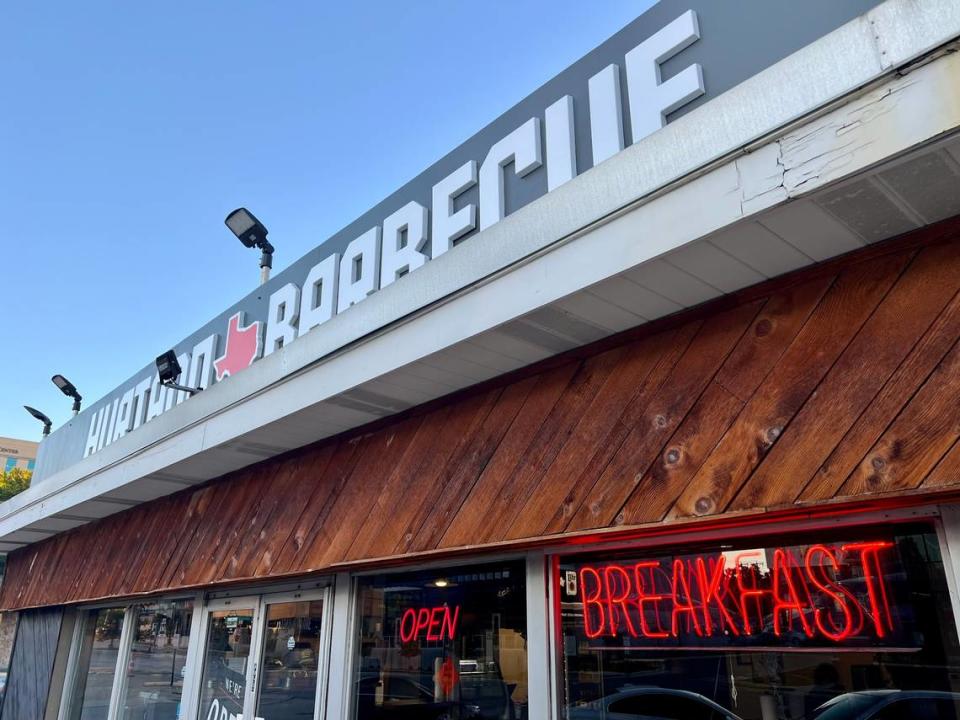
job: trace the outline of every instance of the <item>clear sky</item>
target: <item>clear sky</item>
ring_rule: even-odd
[[[4,2],[0,78],[6,101],[0,116],[0,233],[4,269],[0,292],[5,342],[0,357],[0,435],[39,440],[40,425],[20,407],[29,403],[50,415],[55,427],[69,418],[70,402],[48,380],[56,372],[68,376],[88,401],[96,400],[250,290],[258,282],[257,253],[244,249],[222,224],[227,211],[244,204],[264,220],[276,249],[275,271],[287,266],[647,9],[653,0],[397,0],[326,2],[315,0],[144,3],[125,0]]]

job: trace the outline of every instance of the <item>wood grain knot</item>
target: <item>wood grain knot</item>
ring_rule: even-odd
[[[699,515],[704,515],[710,512],[712,508],[713,504],[709,498],[705,497],[702,497],[696,501],[695,506],[695,512]]]
[[[755,330],[755,336],[759,338],[765,337],[771,333],[773,328],[772,322],[768,318],[763,318],[756,323]]]
[[[653,423],[656,428],[664,428],[667,424],[667,420],[663,414],[657,414],[654,418]]]

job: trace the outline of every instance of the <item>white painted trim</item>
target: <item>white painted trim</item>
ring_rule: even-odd
[[[333,576],[326,576],[319,579],[311,578],[298,581],[287,581],[283,579],[272,579],[267,578],[262,581],[219,589],[212,589],[206,596],[209,602],[230,599],[236,597],[246,597],[264,595],[311,593],[315,591],[320,591],[333,584]]]
[[[954,0],[888,0],[873,11],[831,33],[530,204],[433,261],[404,278],[222,384],[218,384],[102,450],[0,506],[0,537],[199,453],[477,334],[559,298],[694,240],[788,197],[801,195],[960,125],[960,104],[955,102],[959,61],[944,57],[901,78],[891,74],[891,67],[960,35],[960,10]],[[804,182],[792,184],[787,175],[760,197],[746,197],[737,176],[764,156],[744,150],[784,141],[773,133],[806,115],[814,118],[839,98],[854,105],[866,87],[885,76],[903,99],[875,122],[852,124],[864,137],[847,153],[851,135],[834,133],[835,145],[793,174]],[[882,60],[878,48],[896,49]],[[687,212],[693,202],[699,212]]]
[[[960,635],[960,585],[958,581],[960,577],[960,506],[956,505],[940,505],[941,519],[938,525],[938,533],[946,578],[951,600],[956,630]]]
[[[186,720],[194,717],[197,711],[197,704],[199,692],[200,679],[197,674],[199,669],[199,659],[202,655],[202,649],[204,638],[199,632],[205,615],[204,595],[200,594],[193,597],[193,614],[191,620],[191,629],[187,656],[184,668],[184,680],[181,693],[181,703],[180,720]]]
[[[353,699],[352,689],[355,661],[353,656],[355,644],[354,635],[356,624],[356,580],[348,573],[341,573],[336,576],[333,593],[332,631],[331,636],[330,665],[325,720],[347,720],[350,716]]]
[[[202,688],[203,660],[205,656],[206,642],[209,631],[209,613],[208,606],[204,602],[198,609],[200,617],[197,623],[198,635],[198,641],[197,654],[192,668],[193,680],[190,688],[192,693],[188,700],[186,710],[183,714],[183,720],[198,720],[200,709],[200,695]],[[186,686],[183,694],[186,698]]]
[[[554,717],[552,697],[552,671],[550,633],[550,623],[551,612],[548,589],[550,582],[548,571],[548,559],[543,552],[535,551],[527,554],[526,561],[526,604],[527,646],[528,720],[550,720]]]
[[[265,625],[264,620],[265,604],[263,596],[260,596],[254,607],[254,612],[251,630],[251,639],[247,663],[247,672],[243,708],[243,717],[257,718],[255,711],[258,691],[261,680],[261,667],[263,659],[263,652]]]
[[[563,653],[559,598],[557,594],[559,558],[551,554],[546,554],[547,564],[547,590],[548,596],[547,609],[549,624],[548,649],[549,656],[550,688],[550,697],[551,719],[563,717],[559,682],[561,667],[560,661]]]
[[[196,714],[192,716],[184,716],[196,720],[203,709],[200,705],[200,695],[202,691],[203,681],[204,661],[210,625],[210,616],[213,612],[231,610],[235,608],[252,608],[251,640],[250,649],[246,662],[244,697],[243,703],[244,715],[249,715],[248,711],[252,706],[252,686],[256,680],[255,665],[259,661],[256,652],[258,637],[258,624],[261,616],[260,607],[260,596],[249,596],[226,598],[207,602],[203,608],[203,616],[201,641],[197,663],[196,671],[196,692],[192,701],[194,705]]]
[[[85,610],[77,610],[77,619],[74,626],[64,679],[64,684],[58,714],[58,720],[67,720],[73,700],[77,677],[79,657],[84,630],[89,620],[89,612]]]
[[[329,688],[329,679],[331,660],[332,632],[333,623],[332,618],[332,607],[333,589],[331,585],[324,589],[323,602],[323,613],[319,662],[318,669],[318,682],[314,715],[314,720],[321,720],[326,716],[327,699]]]
[[[256,617],[257,627],[255,627],[251,642],[251,657],[255,651],[254,681],[249,689],[251,696],[251,703],[243,712],[255,718],[259,717],[256,712],[262,678],[259,669],[263,662],[269,605],[281,603],[306,602],[322,600],[321,637],[321,652],[324,645],[323,633],[329,611],[328,602],[328,588],[318,589],[286,591],[261,595]],[[322,687],[321,678],[325,669],[326,658],[318,653],[317,691],[315,700],[314,715],[316,718]]]
[[[117,720],[119,716],[120,702],[125,690],[127,677],[126,668],[130,658],[130,650],[132,642],[134,619],[134,606],[127,606],[125,609],[111,694],[107,720]]]

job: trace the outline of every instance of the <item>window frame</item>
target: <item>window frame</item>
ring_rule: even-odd
[[[548,720],[552,718],[552,701],[534,706],[533,698],[549,699],[552,685],[549,658],[551,642],[539,642],[542,652],[534,652],[531,610],[537,606],[535,601],[531,604],[531,582],[535,584],[535,591],[543,590],[544,611],[540,613],[538,625],[543,625],[543,632],[538,632],[538,641],[548,639],[548,595],[549,581],[545,552],[539,551],[485,554],[464,558],[450,558],[337,575],[335,588],[337,607],[341,609],[341,619],[346,621],[335,625],[336,632],[333,639],[333,649],[339,653],[341,672],[331,676],[331,699],[324,720],[351,720],[355,718],[357,698],[353,691],[357,678],[358,631],[361,617],[359,582],[366,577],[399,575],[441,569],[457,569],[504,562],[524,562],[525,604],[528,699],[528,720]],[[540,683],[545,683],[548,689],[544,690]]]
[[[117,720],[119,713],[119,703],[126,689],[127,681],[125,668],[130,658],[133,636],[133,625],[137,609],[156,602],[181,600],[193,602],[193,617],[191,621],[190,649],[187,656],[183,695],[185,696],[189,685],[193,684],[190,670],[191,664],[191,655],[195,655],[194,648],[194,637],[197,607],[202,601],[202,596],[178,594],[174,596],[164,596],[134,603],[126,601],[94,603],[77,607],[77,620],[74,624],[57,715],[58,720],[67,720],[76,700],[75,693],[79,669],[79,657],[82,646],[84,634],[89,627],[92,612],[104,609],[122,608],[124,612],[118,650],[106,720]],[[188,718],[187,712],[190,708],[183,708],[182,717]]]

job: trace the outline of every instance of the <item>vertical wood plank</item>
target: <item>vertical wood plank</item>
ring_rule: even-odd
[[[882,258],[845,270],[824,297],[772,372],[772,376],[753,396],[730,430],[707,459],[683,494],[676,502],[668,517],[701,516],[723,512],[789,422],[891,287],[910,260],[910,254],[902,253]]]
[[[956,401],[960,393],[960,343],[951,351],[855,470],[840,490],[840,495],[890,491],[915,488],[960,437],[960,402]]]
[[[63,607],[21,611],[8,676],[1,716],[6,719],[13,720],[43,718],[50,689],[57,646],[63,618]]]
[[[519,471],[520,464],[525,462],[532,444],[546,419],[560,399],[577,368],[576,363],[570,363],[538,376],[525,403],[511,425],[503,441],[451,522],[440,541],[439,546],[446,547],[477,543],[499,531],[492,527],[500,524],[513,501],[513,490],[518,484],[515,479]]]
[[[926,380],[950,349],[960,338],[960,296],[956,296],[916,346],[822,465],[801,495],[800,500],[808,503],[833,497],[869,450],[878,440],[893,418]]]
[[[555,509],[578,507],[581,500],[577,490],[588,487],[582,480],[586,468],[597,462],[597,455],[604,455],[603,463],[623,439],[621,418],[628,408],[638,402],[638,397],[655,392],[689,343],[700,324],[696,323],[677,332],[662,333],[622,349],[617,359],[617,368],[598,389],[580,417],[575,428],[550,465],[545,468],[523,512],[517,515],[510,528],[509,537],[522,537],[555,531],[555,526],[563,527],[569,519],[569,515]]]
[[[714,380],[708,387],[627,499],[614,521],[616,525],[636,524],[661,520],[730,426],[744,405],[742,400]]]
[[[742,337],[763,306],[763,301],[755,301],[721,313],[705,323],[659,389],[651,395],[627,439],[586,496],[566,526],[567,530],[589,529],[611,524],[626,500],[642,479],[644,474],[705,389],[724,361]]]
[[[736,510],[768,506],[778,501],[795,499],[838,443],[960,288],[960,256],[953,247],[939,246],[920,252],[824,378],[816,392],[804,405],[745,485],[730,507]]]

